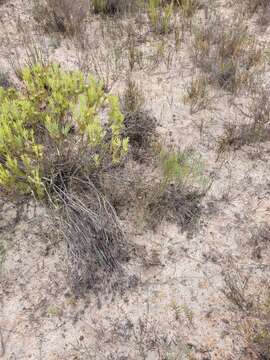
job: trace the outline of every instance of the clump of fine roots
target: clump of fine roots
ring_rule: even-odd
[[[109,202],[97,189],[93,182],[88,178],[84,179],[76,178],[69,184],[68,189],[65,187],[55,186],[56,200],[60,210],[59,214],[60,226],[60,230],[67,246],[67,254],[69,266],[69,273],[71,280],[71,286],[76,293],[81,293],[105,283],[113,286],[116,276],[123,273],[121,262],[127,257],[127,248],[124,242],[124,236],[117,216],[113,207]]]

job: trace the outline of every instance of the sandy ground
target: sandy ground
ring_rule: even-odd
[[[217,139],[223,132],[224,122],[233,120],[238,121],[238,115],[226,96],[220,96],[216,101],[216,110],[190,115],[188,106],[183,104],[182,98],[184,90],[194,71],[188,53],[188,33],[177,53],[172,52],[169,66],[162,61],[145,69],[137,69],[133,74],[146,98],[146,106],[159,121],[158,130],[163,137],[181,148],[192,147],[202,156],[207,175],[214,177],[214,184],[202,202],[202,214],[196,227],[192,233],[182,232],[175,224],[164,222],[154,231],[137,231],[123,220],[128,240],[138,245],[136,253],[125,267],[126,272],[137,276],[138,284],[114,295],[109,293],[87,294],[85,298],[76,298],[69,289],[65,273],[64,247],[50,224],[46,210],[30,202],[20,204],[1,202],[0,223],[0,249],[5,256],[1,266],[0,309],[0,356],[4,359],[43,359],[48,360],[87,359],[205,359],[256,359],[246,349],[247,345],[243,336],[243,315],[224,294],[225,285],[224,278],[228,273],[241,282],[246,276],[249,280],[244,292],[250,301],[259,299],[268,285],[270,252],[267,243],[254,245],[261,231],[269,224],[270,206],[270,142],[250,145],[217,159]],[[17,48],[23,60],[22,36],[16,28],[17,15],[35,32],[35,25],[30,15],[31,5],[28,1],[11,0],[0,7],[0,17],[4,24],[0,37],[0,70],[11,71],[6,55],[7,47]],[[43,39],[48,46],[49,57],[71,67],[76,67],[76,52],[68,40],[57,41],[48,36]],[[258,40],[269,44],[270,28],[262,32],[252,20],[249,25],[257,31]],[[125,74],[124,70],[113,87],[114,92],[122,94]],[[154,54],[156,47],[149,45],[144,52]],[[226,11],[226,1],[219,4],[221,11]],[[12,42],[5,40],[7,32]]]

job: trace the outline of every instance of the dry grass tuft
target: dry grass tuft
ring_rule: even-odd
[[[124,135],[129,138],[129,143],[131,147],[130,151],[131,151],[134,160],[141,161],[146,160],[149,156],[149,150],[151,153],[151,145],[155,140],[157,136],[156,130],[157,122],[155,118],[148,113],[144,111],[135,111],[135,112],[126,113],[124,122],[125,126]]]
[[[124,125],[125,123],[124,136],[129,137],[130,151],[134,160],[139,161],[147,160],[151,154],[151,146],[157,137],[156,129],[157,125],[157,120],[144,110],[145,99],[143,94],[137,83],[129,78],[127,82],[125,91],[123,95],[122,104],[122,110],[125,116]]]
[[[180,8],[183,15],[184,16],[188,18],[192,18],[196,11],[201,8],[201,6],[200,1],[196,0],[176,0],[176,3]]]
[[[249,347],[251,348],[254,354],[256,354],[258,359],[270,359],[270,308],[268,302],[264,307],[259,316],[257,320],[252,326],[252,336],[248,338]]]
[[[231,301],[234,306],[241,310],[249,310],[253,305],[250,300],[247,294],[247,288],[249,277],[245,276],[236,268],[232,268],[232,269],[227,271],[224,275],[225,288],[223,290],[224,295]]]
[[[51,32],[59,32],[63,34],[72,35],[79,33],[83,30],[84,26],[84,21],[87,16],[89,8],[89,0],[81,0],[77,1],[69,0],[34,0],[34,4],[33,13],[34,17],[38,24],[42,25],[46,31]]]
[[[219,18],[215,16],[202,26],[194,29],[192,47],[192,59],[196,67],[207,75],[210,83],[229,91],[234,92],[240,89],[245,85],[255,70],[257,65],[261,64],[263,58],[261,49],[257,45],[255,37],[248,33],[246,25],[236,19],[229,25]]]
[[[198,191],[191,191],[190,189],[180,188],[174,185],[167,186],[164,190],[160,188],[160,183],[151,187],[146,195],[145,214],[147,223],[153,228],[155,228],[164,220],[172,222],[176,222],[182,231],[191,231],[201,214],[201,199],[204,195]]]
[[[196,77],[192,79],[190,84],[187,86],[186,90],[186,94],[183,99],[184,103],[189,105],[190,107],[190,114],[192,115],[206,109],[210,110],[212,107],[213,96],[210,95],[209,82],[207,77],[203,74]]]
[[[11,84],[8,74],[5,72],[1,72],[0,70],[0,87],[2,87],[6,89],[10,87],[11,87],[12,84]]]
[[[159,159],[155,165],[163,174],[159,177],[150,178],[143,182],[137,191],[137,198],[140,199],[144,210],[143,214],[145,222],[155,229],[164,219],[171,222],[176,222],[183,231],[192,230],[198,219],[201,213],[201,200],[211,185],[209,179],[203,176],[203,172],[202,165],[196,154],[189,150],[173,152],[167,152],[162,150]]]
[[[259,227],[255,227],[255,229],[253,229],[252,234],[251,242],[253,249],[253,255],[255,259],[261,259],[263,255],[263,251],[269,247],[270,241],[270,225],[266,223],[262,223]]]
[[[241,0],[241,3],[245,6],[247,11],[252,14],[257,11],[261,9],[261,8],[265,10],[268,6],[269,5],[269,1],[267,0]]]
[[[270,308],[269,285],[268,281],[263,281],[258,289],[259,293],[254,294],[254,291],[250,294],[252,277],[250,273],[244,275],[243,271],[238,268],[235,268],[233,262],[224,276],[225,283],[225,287],[223,291],[227,298],[235,307],[235,308],[239,313],[239,318],[241,322],[237,324],[240,334],[245,342],[244,354],[246,359],[266,360],[270,358]]]
[[[56,197],[53,204],[57,204],[60,211],[59,219],[61,226],[61,232],[63,237],[66,241],[69,264],[69,272],[71,279],[71,285],[76,293],[82,294],[89,289],[101,285],[106,280],[107,284],[111,283],[115,274],[122,272],[121,265],[121,261],[127,257],[127,244],[124,240],[124,235],[119,221],[114,209],[108,200],[99,192],[94,184],[89,178],[83,179],[77,179],[73,178],[74,186],[70,184],[69,189],[54,186]]]
[[[100,321],[98,326],[93,327],[94,343],[94,347],[91,343],[91,338],[86,337],[73,346],[73,352],[74,358],[78,358],[81,360],[87,360],[91,359],[100,360],[143,360],[150,359],[149,353],[152,359],[173,360],[191,358],[191,354],[195,353],[190,348],[183,337],[180,329],[176,326],[172,329],[169,321],[162,322],[158,319],[154,318],[148,311],[140,317],[135,319],[128,314],[120,314],[120,317],[116,320],[108,318],[109,321]]]
[[[253,93],[250,99],[249,104],[246,109],[238,108],[240,110],[241,114],[248,122],[243,124],[238,125],[233,123],[225,125],[225,131],[223,136],[219,139],[218,150],[220,152],[232,149],[235,150],[239,149],[243,146],[258,142],[268,141],[270,138],[270,103],[269,105],[270,92],[269,87],[261,86],[256,89],[252,88]]]
[[[143,108],[145,103],[145,99],[143,94],[141,90],[136,82],[130,78],[128,78],[126,84],[126,86],[124,94],[123,93],[122,108],[124,113],[134,113],[140,111],[142,111]]]
[[[100,14],[112,15],[119,14],[125,12],[126,12],[136,5],[136,1],[128,0],[92,0],[92,4],[94,12]]]

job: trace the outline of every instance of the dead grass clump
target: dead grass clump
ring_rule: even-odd
[[[245,343],[244,353],[247,359],[266,360],[270,359],[270,307],[269,286],[269,282],[264,280],[258,285],[258,279],[256,279],[257,286],[254,293],[254,283],[250,272],[245,274],[239,268],[235,267],[234,263],[230,263],[228,268],[224,275],[225,286],[223,292],[227,298],[234,306],[239,313],[238,319],[242,322],[238,320],[237,327],[240,331],[240,334]]]
[[[144,204],[144,214],[146,222],[154,228],[164,220],[177,222],[180,227],[184,230],[191,230],[201,212],[201,200],[209,187],[210,181],[203,176],[202,164],[196,155],[190,151],[179,152],[165,152],[163,151],[160,156],[161,160],[160,166],[162,173],[160,178],[157,177],[148,181],[146,186],[143,187],[141,193],[139,192],[138,196]]]
[[[268,5],[264,7],[261,8],[258,15],[257,21],[258,25],[262,27],[262,29],[267,29],[270,23],[270,3],[268,3]]]
[[[225,288],[224,286],[223,292],[227,299],[231,301],[233,305],[237,307],[240,310],[249,310],[252,306],[252,302],[250,302],[250,299],[247,294],[247,288],[249,277],[245,276],[236,268],[232,268],[225,273],[224,276]]]
[[[249,13],[252,14],[258,10],[267,8],[268,4],[269,6],[269,1],[267,0],[242,0],[241,3],[242,4],[244,5]]]
[[[119,221],[114,209],[106,198],[98,190],[90,178],[80,179],[74,178],[69,185],[69,190],[65,189],[65,184],[63,184],[64,190],[57,186],[53,186],[56,196],[55,204],[59,207],[59,218],[62,236],[66,240],[69,263],[69,272],[71,279],[71,283],[75,292],[81,294],[87,290],[102,284],[106,280],[106,284],[112,283],[113,276],[117,273],[121,273],[121,262],[127,257],[127,247]]]
[[[126,88],[123,96],[122,105],[122,110],[124,114],[125,118],[124,123],[125,127],[124,131],[124,135],[129,138],[130,149],[133,159],[139,161],[146,160],[149,155],[149,151],[151,150],[151,145],[154,141],[157,135],[156,130],[157,122],[155,118],[151,116],[148,112],[144,110],[144,104],[145,100],[143,94],[138,86],[135,81],[128,79]]]
[[[0,71],[0,87],[2,87],[6,89],[10,87],[11,87],[12,84],[11,84],[8,74],[5,72]]]
[[[200,0],[161,0],[159,4],[164,6],[168,4],[173,4],[175,8],[175,9],[179,8],[181,12],[182,15],[187,18],[192,18],[198,9],[202,8],[202,4],[201,4]]]
[[[190,114],[194,114],[206,109],[210,110],[212,107],[213,96],[210,95],[209,82],[206,75],[203,74],[192,79],[190,84],[188,85],[186,90],[186,94],[183,99],[184,103],[184,104],[188,104],[190,107]]]
[[[249,340],[249,343],[250,347],[253,351],[258,357],[258,359],[266,359],[266,360],[270,359],[270,314],[269,303],[266,310],[262,313],[259,320],[257,320],[257,324],[253,324],[253,332],[252,336]]]
[[[245,14],[249,17],[255,16],[256,21],[258,25],[262,27],[262,29],[266,29],[269,26],[270,22],[270,4],[269,0],[241,0],[240,4],[244,9]]]
[[[154,142],[157,135],[156,130],[157,123],[155,118],[150,115],[149,113],[140,111],[135,111],[137,112],[126,113],[124,122],[125,126],[124,134],[129,138],[130,150],[132,154],[134,160],[141,161],[146,160],[149,155],[149,151],[151,150],[151,145]]]
[[[270,95],[270,91],[266,86],[262,86],[255,89],[253,88],[254,93],[251,98],[249,104],[246,109],[239,108],[240,112],[248,122],[240,125],[230,124],[225,125],[225,132],[219,141],[218,148],[219,152],[225,151],[231,149],[236,150],[245,145],[249,145],[253,143],[266,141],[270,139],[270,106],[269,101]]]
[[[270,227],[267,223],[263,223],[261,226],[257,227],[253,230],[251,241],[251,243],[253,247],[253,254],[256,259],[260,259],[262,258],[263,250],[269,247],[270,243]]]
[[[266,140],[270,136],[269,132],[262,132],[262,128],[260,126],[253,124],[247,124],[237,125],[229,123],[225,125],[225,129],[224,133],[218,142],[218,152],[221,153],[225,151],[234,150],[240,150],[243,146]]]
[[[113,169],[103,173],[101,178],[99,178],[100,187],[106,195],[110,202],[116,208],[118,213],[128,213],[132,220],[138,227],[145,226],[154,229],[158,227],[164,220],[171,222],[177,223],[182,230],[191,233],[199,218],[201,213],[201,201],[207,191],[211,185],[209,179],[203,176],[203,170],[200,161],[196,155],[190,151],[178,152],[165,152],[164,150],[159,154],[155,153],[145,167],[136,158],[116,173]],[[130,147],[132,150],[132,143]]]
[[[188,18],[192,18],[196,11],[202,7],[200,6],[202,6],[198,0],[176,0],[176,3],[180,8],[183,15]]]
[[[249,34],[246,27],[242,22],[235,19],[231,24],[222,22],[218,17],[210,19],[202,27],[194,29],[192,48],[192,58],[195,66],[208,75],[209,82],[226,90],[233,91],[237,91],[244,85],[255,70],[256,66],[260,64],[262,57],[261,49],[256,45],[255,37]]]
[[[87,16],[89,8],[89,0],[81,0],[77,1],[69,0],[35,0],[33,9],[34,15],[35,20],[44,27],[45,31],[54,32],[59,32],[63,34],[73,35],[81,32],[84,26],[84,22]]]
[[[145,99],[143,94],[136,82],[129,78],[127,81],[125,91],[123,96],[122,107],[124,113],[134,113],[142,110],[145,102]]]
[[[176,222],[182,231],[191,231],[196,222],[200,216],[201,212],[201,201],[203,194],[199,192],[189,190],[172,185],[165,188],[164,190],[160,188],[160,184],[151,188],[146,196],[147,200],[145,212],[146,216],[146,220],[151,227],[155,228],[164,220],[172,222]]]
[[[91,339],[85,337],[73,345],[73,357],[85,360],[93,359],[98,360],[144,360],[149,359],[170,360],[183,359],[188,358],[195,353],[186,342],[186,340],[182,335],[181,331],[177,325],[172,328],[170,321],[161,322],[156,319],[149,312],[138,318],[132,318],[128,315],[124,314],[116,319],[109,317],[106,322],[100,321],[98,326],[93,327],[94,335],[94,346],[91,342]]]
[[[95,13],[101,14],[112,15],[113,15],[125,12],[125,11],[129,10],[135,5],[136,1],[124,0],[92,0],[92,5]]]
[[[244,318],[242,328],[245,341],[248,352],[252,354],[252,359],[258,359],[266,360],[270,359],[270,306],[269,287],[269,283],[263,283],[262,286],[266,291],[261,298],[257,298],[256,302],[253,307],[252,312],[249,312]]]
[[[269,101],[270,97],[270,90],[269,86],[266,86],[262,85],[262,86],[258,85],[258,87],[252,95],[251,99],[250,104],[248,107],[248,113],[246,113],[246,116],[250,118],[254,123],[259,125],[264,126],[270,125],[270,105]]]
[[[127,211],[131,209],[134,205],[135,196],[136,192],[137,182],[141,175],[139,168],[131,167],[127,164],[123,164],[122,168],[110,168],[105,171],[97,173],[94,180],[95,185],[99,189],[101,193],[105,194],[107,199],[113,207],[118,215],[120,216]]]
[[[270,310],[269,283],[268,279],[262,280],[258,283],[258,278],[253,277],[256,268],[245,270],[236,266],[234,262],[230,261],[227,270],[223,273],[225,285],[223,292],[226,297],[235,308],[237,312],[237,327],[240,335],[245,343],[244,353],[247,359],[258,359],[266,360],[270,359]]]

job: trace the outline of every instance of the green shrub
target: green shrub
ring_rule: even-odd
[[[0,88],[0,184],[5,190],[22,194],[32,193],[40,199],[49,191],[50,187],[61,177],[76,173],[89,173],[102,165],[106,161],[115,164],[119,163],[128,150],[128,139],[121,136],[124,118],[119,109],[119,101],[117,97],[105,94],[102,83],[95,81],[91,76],[85,81],[82,73],[75,71],[65,72],[57,65],[50,65],[46,67],[37,64],[30,68],[22,69],[22,76],[24,87],[22,91]]]
[[[107,1],[105,0],[93,0],[93,4],[94,10],[96,13],[102,13],[107,11]]]
[[[172,184],[183,187],[195,184],[195,183],[200,184],[205,186],[208,180],[203,175],[203,165],[201,160],[196,154],[191,151],[182,151],[172,152],[162,151],[160,155],[161,166],[163,173],[163,181],[165,185]]]

